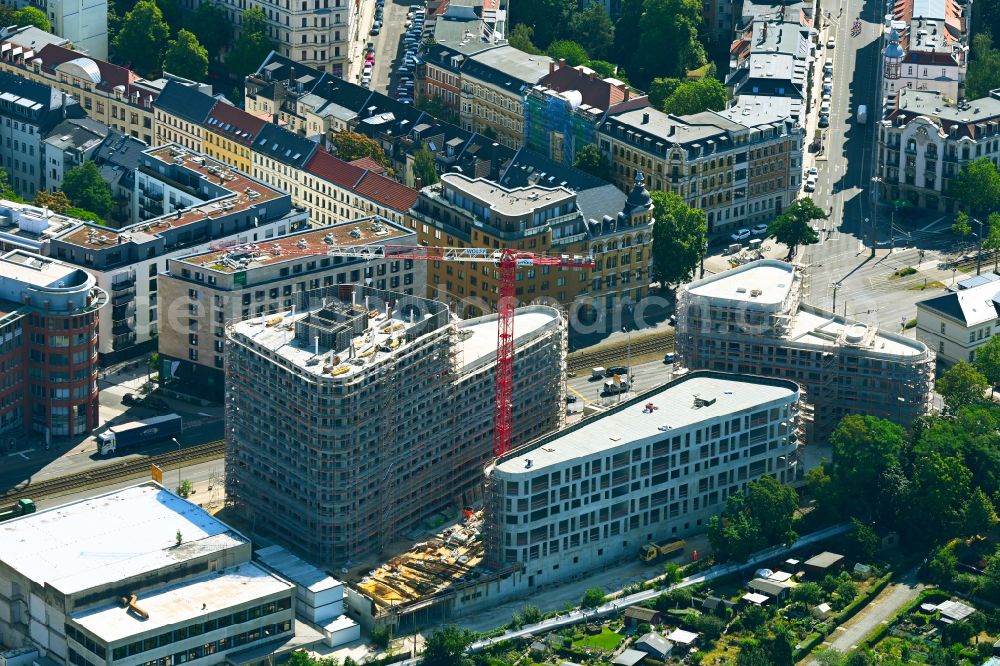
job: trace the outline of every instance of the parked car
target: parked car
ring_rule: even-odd
[[[832,84],[828,83],[824,83],[822,89],[823,93],[832,93]]]
[[[807,176],[818,176],[818,168],[815,166],[811,166],[807,171]]]
[[[664,359],[664,364],[673,364],[676,360],[676,354],[672,352],[665,354]]]
[[[123,405],[130,406],[140,404],[140,400],[135,394],[131,393],[125,393],[122,397],[121,402]]]
[[[830,100],[825,100],[821,103],[820,112],[821,115],[829,115],[831,107]]]
[[[829,116],[825,114],[822,114],[819,119],[818,126],[821,128],[825,128],[829,126]]]
[[[827,49],[834,49],[836,44],[835,38],[834,36],[830,36],[826,44]]]
[[[766,235],[768,230],[768,225],[765,223],[761,223],[754,226],[751,232],[753,236],[762,237]]]
[[[752,233],[750,229],[740,229],[731,235],[731,239],[735,242],[742,242],[747,240],[750,238]]]
[[[806,192],[814,192],[816,187],[817,177],[810,175],[805,182],[804,188]]]
[[[155,410],[170,410],[171,408],[169,404],[163,399],[154,395],[149,395],[144,397],[141,402],[142,406]]]
[[[380,31],[378,27],[373,26],[369,33],[370,36],[375,36],[379,35]]]

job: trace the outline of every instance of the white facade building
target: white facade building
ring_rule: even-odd
[[[974,362],[977,349],[988,342],[995,333],[1000,331],[1000,277],[991,272],[959,283],[957,290],[917,302],[917,338],[935,352],[940,364],[947,367],[961,361]]]
[[[484,535],[487,561],[496,567],[524,565],[519,582],[526,589],[575,577],[619,559],[636,557],[642,545],[650,541],[668,540],[704,530],[707,519],[723,510],[727,497],[746,488],[747,483],[768,474],[787,484],[796,478],[799,387],[793,381],[710,372],[694,372],[618,406],[604,414],[539,439],[500,458],[488,473]]]

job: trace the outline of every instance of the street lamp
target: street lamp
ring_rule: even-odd
[[[181,481],[180,477],[181,475],[181,467],[180,462],[178,462],[177,477],[177,487],[179,491]],[[180,452],[181,445],[176,438],[171,438],[171,441],[177,445]]]
[[[835,315],[836,312],[836,305],[837,293],[838,289],[843,286],[842,282],[837,282],[833,283],[833,301],[832,310]]]
[[[979,225],[979,233],[977,237],[978,242],[977,245],[977,276],[979,276],[981,272],[982,244],[983,246],[983,222],[977,219],[973,219],[970,221]]]

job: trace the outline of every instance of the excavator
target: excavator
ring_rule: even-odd
[[[643,546],[640,552],[640,560],[647,563],[651,563],[662,557],[670,557],[680,555],[684,550],[686,543],[684,540],[679,540],[663,545],[651,542]]]

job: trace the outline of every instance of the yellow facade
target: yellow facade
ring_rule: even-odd
[[[253,169],[252,153],[250,148],[205,127],[202,138],[203,152],[216,159],[245,173],[252,173]]]

